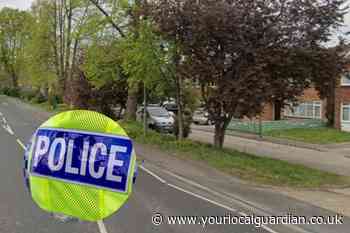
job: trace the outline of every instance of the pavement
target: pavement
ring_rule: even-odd
[[[250,138],[229,135],[225,135],[224,147],[252,154],[263,157],[267,157],[287,161],[296,164],[301,164],[313,168],[341,175],[350,176],[350,144],[343,144],[338,147],[334,146],[326,148],[324,147],[320,150],[313,149],[288,145]],[[212,143],[214,135],[213,132],[213,128],[209,126],[196,126],[192,128],[192,132],[190,136],[192,140],[208,143]]]
[[[128,202],[119,212],[100,223],[86,222],[75,220],[63,221],[41,210],[34,204],[25,188],[22,175],[23,151],[21,144],[28,141],[31,135],[37,127],[51,115],[39,109],[23,103],[15,99],[0,96],[0,155],[2,160],[0,164],[0,233],[72,233],[70,232],[81,233],[142,232],[186,233],[191,232],[236,233],[294,233],[298,232],[307,233],[349,233],[350,217],[343,217],[344,225],[266,225],[259,229],[252,224],[242,225],[216,224],[204,226],[199,224],[185,225],[181,224],[173,225],[165,223],[159,226],[152,225],[152,216],[157,213],[161,213],[164,217],[169,216],[224,216],[228,214],[239,216],[257,215],[264,216],[282,215],[288,213],[309,217],[314,216],[333,216],[341,212],[328,210],[284,194],[281,190],[268,187],[260,187],[249,184],[215,170],[198,162],[182,160],[151,147],[136,144],[136,152],[143,161],[132,196]]]

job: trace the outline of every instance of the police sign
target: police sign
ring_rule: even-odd
[[[61,213],[85,220],[95,221],[103,219],[118,210],[127,200],[131,193],[136,160],[132,142],[121,127],[114,121],[98,113],[87,111],[70,111],[55,116],[41,126],[32,137],[31,145],[27,152],[29,161],[27,167],[30,188],[33,199],[40,207],[48,211]]]
[[[63,180],[68,182],[77,183],[99,187],[115,191],[126,192],[128,174],[130,169],[130,162],[132,150],[132,144],[130,139],[111,135],[101,134],[94,134],[90,132],[83,132],[59,129],[38,129],[31,167],[31,174],[56,179]]]

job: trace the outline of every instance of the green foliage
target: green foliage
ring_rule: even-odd
[[[122,68],[120,67],[121,61],[120,54],[121,54],[116,44],[118,43],[117,41],[104,45],[99,43],[98,41],[94,41],[93,45],[88,48],[87,56],[85,61],[84,68],[85,72],[90,83],[95,87],[99,88],[105,85],[105,84],[114,80],[123,79]]]
[[[195,160],[206,163],[210,166],[227,173],[252,182],[270,185],[296,187],[313,188],[324,187],[345,186],[350,184],[349,178],[305,167],[306,166],[292,164],[283,161],[261,157],[228,149],[217,149],[210,145],[187,140],[177,141],[175,137],[163,135],[157,133],[153,131],[149,131],[146,138],[143,135],[142,124],[133,122],[121,122],[122,127],[126,130],[129,136],[134,140],[139,143],[151,145],[158,147],[166,153],[184,159]]]
[[[27,38],[24,49],[25,55],[25,65],[24,67],[26,75],[26,79],[22,79],[22,83],[25,85],[30,86],[35,88],[39,88],[44,85],[53,85],[57,81],[57,77],[55,68],[54,64],[55,62],[53,40],[53,34],[51,22],[51,6],[47,1],[42,1],[40,4],[34,5],[32,14],[34,15],[35,19],[28,27],[30,32],[30,37]]]
[[[21,73],[24,62],[24,43],[28,37],[29,34],[28,27],[32,21],[31,15],[27,12],[9,8],[2,8],[0,11],[0,70],[3,70],[5,74],[7,79],[11,80],[12,88],[18,88],[18,79]]]
[[[139,23],[136,34],[130,34],[119,43],[122,59],[122,67],[124,72],[128,77],[129,86],[141,82],[145,83],[148,89],[160,93],[166,88],[164,88],[167,84],[171,83],[169,71],[171,66],[171,63],[169,58],[170,54],[164,47],[164,40],[153,31],[151,22],[144,20]]]
[[[19,90],[17,88],[5,87],[1,89],[0,92],[2,94],[13,97],[19,97],[20,95]]]

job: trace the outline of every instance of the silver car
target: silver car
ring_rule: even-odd
[[[149,127],[150,128],[160,132],[171,133],[173,132],[174,124],[174,119],[165,108],[161,107],[147,107],[147,123]],[[137,113],[137,117],[139,121],[143,121],[143,113],[144,111],[142,106],[138,111]]]
[[[199,109],[195,111],[193,115],[193,123],[200,125],[210,125],[213,123],[209,120],[209,116],[208,112],[207,112],[203,109]]]

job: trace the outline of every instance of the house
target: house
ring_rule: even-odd
[[[317,90],[313,88],[310,88],[305,90],[303,95],[299,98],[300,100],[300,104],[291,108],[287,107],[283,109],[282,106],[277,103],[270,103],[265,105],[264,110],[261,116],[263,120],[270,121],[285,119],[291,118],[296,119],[322,119],[327,120],[325,115],[326,111],[326,100],[321,100]]]
[[[263,120],[270,121],[284,119],[314,119],[326,121],[326,112],[327,100],[320,98],[318,92],[315,88],[309,88],[304,91],[304,93],[299,99],[300,105],[289,108],[287,107],[283,109],[275,103],[270,103],[265,105],[264,110],[261,116]],[[335,92],[335,110],[334,114],[335,118],[335,122],[334,127],[340,130],[350,132],[350,71],[342,75],[340,83]]]
[[[344,74],[341,78],[340,87],[339,85],[336,89],[335,96],[335,128],[340,129],[340,130],[350,132],[350,71]]]

